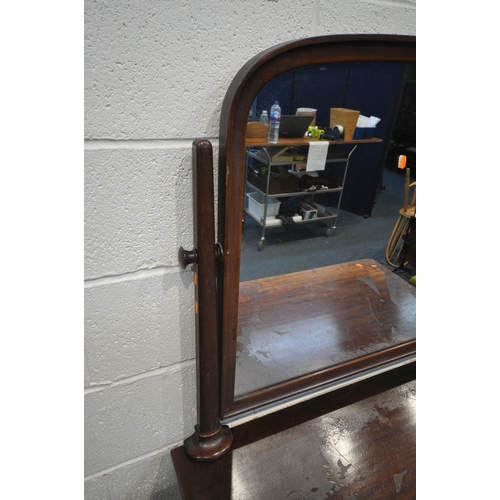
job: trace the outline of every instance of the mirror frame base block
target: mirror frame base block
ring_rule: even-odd
[[[194,433],[184,441],[185,450],[189,457],[197,461],[207,461],[216,460],[224,455],[230,450],[233,440],[233,436],[230,429],[227,425],[220,426],[217,430],[209,434],[203,434],[199,432],[199,426],[196,424]]]

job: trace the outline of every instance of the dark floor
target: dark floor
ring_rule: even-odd
[[[401,270],[396,269],[388,264],[385,255],[386,247],[404,203],[404,188],[405,176],[403,171],[385,169],[382,181],[371,216],[367,218],[344,211],[340,209],[335,228],[331,237],[326,236],[327,225],[319,221],[300,225],[288,232],[282,227],[266,228],[263,251],[259,251],[258,244],[262,235],[262,227],[245,214],[243,229],[241,271],[240,281],[245,281],[270,276],[298,271],[366,258],[371,258],[402,276],[405,279],[409,279],[416,274],[416,270],[409,266]]]

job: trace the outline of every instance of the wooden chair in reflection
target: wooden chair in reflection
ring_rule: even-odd
[[[416,181],[410,183],[410,169],[406,168],[404,201],[404,205],[399,212],[399,216],[389,240],[386,249],[386,260],[392,266],[400,269],[410,264],[415,267],[414,251],[409,253],[409,248],[415,234],[416,226]],[[411,200],[409,203],[410,190],[413,190]]]

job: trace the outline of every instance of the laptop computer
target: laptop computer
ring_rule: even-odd
[[[310,116],[300,115],[282,115],[280,122],[279,134],[279,138],[299,138],[304,136],[308,129],[314,117]]]

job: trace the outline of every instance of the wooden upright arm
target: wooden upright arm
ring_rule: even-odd
[[[179,248],[179,261],[182,268],[193,263],[195,276],[197,371],[197,382],[198,422],[192,435],[184,441],[186,451],[191,458],[201,461],[218,459],[230,449],[233,437],[228,426],[222,426],[219,419],[220,403],[220,373],[219,348],[220,338],[218,325],[216,275],[216,261],[223,254],[215,243],[215,221],[213,181],[213,158],[212,145],[208,140],[198,139],[193,142],[193,173],[194,229],[195,249],[190,251]]]

